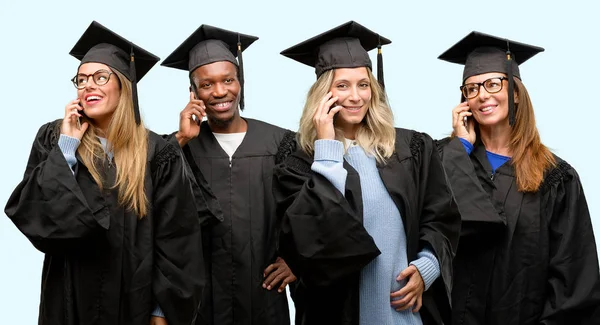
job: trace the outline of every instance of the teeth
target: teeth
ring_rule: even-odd
[[[223,102],[225,103],[221,103],[215,104],[216,107],[220,107],[221,108],[225,107],[230,103],[228,102]]]
[[[482,112],[486,112],[492,110],[492,107],[489,106],[481,109]]]
[[[87,99],[87,101],[94,100],[100,100],[103,98],[99,96],[89,96]]]

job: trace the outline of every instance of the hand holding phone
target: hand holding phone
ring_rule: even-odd
[[[475,137],[474,124],[470,119],[472,113],[466,101],[464,101],[457,106],[452,110],[452,114],[453,118],[452,121],[454,133],[453,134],[458,137],[463,138],[471,143],[475,143]]]
[[[61,126],[61,134],[63,134],[81,140],[89,125],[88,122],[81,122],[80,118],[83,116],[83,109],[80,102],[80,99],[76,99],[71,101],[66,105],[65,110],[65,114]]]
[[[315,111],[313,118],[313,122],[317,133],[317,139],[335,139],[334,117],[342,108],[342,106],[336,105],[338,97],[334,97],[332,92],[329,92],[322,98],[318,106]]]

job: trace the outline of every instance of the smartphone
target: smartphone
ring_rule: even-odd
[[[340,105],[336,102],[335,102],[329,107],[328,112],[328,114],[331,110],[332,109],[337,106],[338,106]]]
[[[77,118],[77,128],[80,129],[81,129],[81,118],[79,115]],[[81,110],[78,110],[78,113],[82,115],[85,115],[83,109],[83,107],[81,103],[78,103],[78,104],[81,108]]]

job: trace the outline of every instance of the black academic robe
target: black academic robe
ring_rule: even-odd
[[[585,196],[577,173],[568,163],[556,156],[557,165],[546,172],[544,180],[539,190],[533,193],[524,193],[517,190],[514,168],[510,161],[501,165],[493,175],[483,144],[478,142],[469,156],[458,138],[446,138],[438,143],[444,166],[462,217],[463,228],[455,262],[455,282],[453,290],[453,324],[523,325],[530,324],[600,324],[600,279],[596,246]]]
[[[202,123],[199,136],[189,142],[182,149],[198,168],[218,200],[222,211],[222,222],[207,223],[203,231],[205,238],[205,257],[210,271],[209,284],[210,288],[200,315],[198,324],[230,325],[228,324],[282,325],[289,324],[289,313],[286,294],[277,292],[276,288],[269,291],[262,287],[264,269],[276,260],[277,255],[277,221],[272,191],[272,177],[277,155],[285,138],[289,139],[293,132],[256,120],[246,118],[247,124],[247,132],[242,142],[233,155],[231,161],[214,136],[207,122]]]
[[[189,325],[197,318],[204,281],[204,266],[201,258],[202,242],[197,212],[202,201],[193,196],[190,181],[184,173],[184,161],[178,149],[167,143],[153,132],[149,132],[148,154],[145,189],[149,204],[148,214],[141,219],[133,212],[117,204],[117,190],[109,187],[114,184],[115,166],[105,163],[101,171],[105,180],[104,190],[100,190],[79,157],[73,174],[58,146],[60,120],[41,127],[34,141],[24,177],[9,199],[5,209],[6,214],[35,247],[45,254],[42,277],[39,325],[93,325],[149,325],[151,312],[157,303],[161,306],[170,325]]]
[[[288,263],[299,280],[293,293],[297,325],[330,324],[359,324],[359,278],[361,269],[381,253],[362,224],[362,200],[359,174],[345,161],[344,168],[348,171],[344,196],[326,178],[310,169],[314,158],[299,149],[275,169],[274,186],[278,215],[283,217],[280,236],[280,254]],[[396,142],[394,155],[384,164],[378,164],[379,173],[385,186],[400,212],[406,231],[408,261],[415,260],[419,251],[428,246],[432,248],[440,264],[441,275],[423,295],[424,308],[420,311],[424,324],[450,324],[450,291],[452,284],[452,261],[459,234],[460,218],[446,181],[442,165],[432,140],[428,135],[405,129],[396,129]]]

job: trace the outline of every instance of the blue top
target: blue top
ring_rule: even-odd
[[[363,224],[368,233],[372,236],[381,254],[361,270],[359,286],[360,318],[360,325],[373,324],[395,324],[418,325],[422,324],[420,313],[413,313],[411,308],[399,312],[392,308],[390,294],[399,290],[406,284],[406,279],[402,281],[396,281],[397,276],[409,265],[415,265],[423,280],[426,291],[440,274],[439,262],[431,249],[425,248],[417,254],[417,259],[409,263],[407,258],[406,235],[400,212],[391,198],[380,177],[374,156],[366,154],[360,146],[351,146],[345,156],[343,143],[335,140],[316,140],[314,159],[311,169],[327,178],[340,193],[344,194],[347,172],[343,167],[344,158],[359,173],[363,204]]]
[[[511,157],[501,155],[490,152],[486,150],[487,158],[492,168],[492,172],[495,173],[496,169],[498,168],[511,159]],[[459,138],[466,150],[468,155],[470,155],[470,154],[474,148],[472,144],[468,141],[462,138]]]

